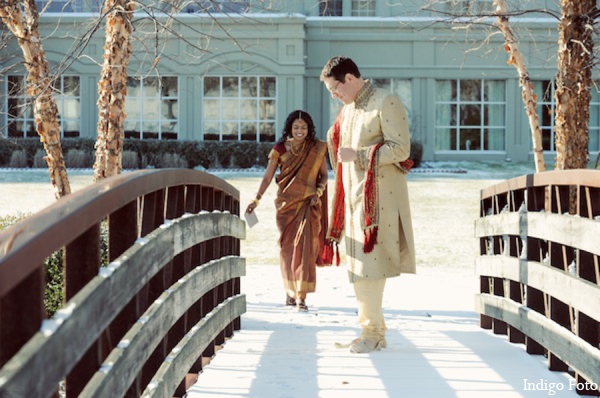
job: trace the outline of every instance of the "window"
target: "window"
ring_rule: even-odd
[[[495,12],[495,7],[493,4],[493,0],[447,0],[447,9],[450,13],[460,15],[485,15]]]
[[[371,79],[374,86],[382,88],[392,92],[396,94],[401,100],[407,112],[407,115],[410,119],[412,108],[412,99],[411,80],[405,79],[395,79],[379,78]]]
[[[178,77],[147,77],[143,78],[127,77],[127,96],[125,102],[125,111],[127,115],[124,126],[125,138],[146,139],[177,139],[178,135]]]
[[[7,80],[8,88],[8,137],[34,137],[38,136],[35,126],[32,98],[26,95],[26,78],[23,76],[8,76]],[[79,137],[80,133],[80,122],[81,106],[79,76],[60,76],[53,84],[53,97],[58,108],[61,131],[61,136],[66,137]]]
[[[199,12],[200,13],[225,13],[227,14],[232,13],[237,14],[247,12],[249,9],[249,0],[231,0],[227,1],[223,0],[197,0],[187,5],[184,9],[184,12],[191,13]]]
[[[320,0],[319,3],[319,16],[343,16],[343,0]]]
[[[534,89],[538,99],[538,115],[542,136],[542,147],[544,151],[555,151],[555,111],[556,107],[555,98],[555,86],[553,81],[547,80],[542,81],[534,81]],[[590,152],[596,152],[600,150],[600,94],[595,86],[592,86],[591,91],[589,130],[589,139],[588,148]]]
[[[590,152],[596,152],[600,151],[600,95],[598,87],[598,82],[591,89],[592,98],[591,99],[590,110],[589,133],[589,145],[588,147]]]
[[[359,16],[363,17],[368,16],[375,16],[376,6],[376,0],[352,0],[352,4],[351,13],[352,16]]]
[[[61,132],[63,137],[80,137],[81,108],[80,87],[79,76],[62,76],[54,82],[53,96],[58,107],[61,124]]]
[[[8,76],[7,80],[8,100],[8,137],[36,137],[37,133],[35,129],[34,120],[32,99],[25,95],[26,90],[25,88],[26,80],[24,76]]]
[[[505,82],[498,80],[438,80],[436,84],[435,109],[435,150],[461,151],[478,150],[500,151],[505,149],[505,110],[506,106],[505,93]]]
[[[267,76],[215,76],[204,78],[203,119],[203,140],[244,140],[264,142],[274,142],[276,134],[276,78]]]
[[[102,7],[102,0],[37,0],[36,2],[40,12],[54,13],[69,12],[99,12]]]
[[[553,82],[549,80],[544,81],[534,81],[534,90],[538,99],[537,106],[537,110],[541,131],[542,147],[544,151],[554,151],[555,149],[554,143],[555,109],[555,103],[554,96],[555,88]]]
[[[406,110],[410,122],[411,118],[412,100],[411,80],[405,79],[373,78],[375,79],[369,79],[374,86],[385,89],[394,93],[400,98]],[[329,125],[333,125],[337,116],[343,105],[339,100],[330,99],[330,121]]]

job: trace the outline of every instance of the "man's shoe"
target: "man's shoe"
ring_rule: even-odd
[[[337,348],[344,348],[342,349],[349,348],[355,344],[359,344],[362,339],[363,341],[363,337],[359,337],[348,343],[343,343],[335,342],[334,345]],[[379,347],[382,349],[387,348],[387,340],[384,338],[379,341]]]
[[[343,349],[351,347],[354,344],[356,344],[360,342],[361,338],[357,338],[348,343],[344,343],[336,342],[334,344],[335,347],[339,349]]]
[[[387,340],[383,339],[376,341],[368,339],[360,339],[359,342],[353,342],[350,347],[350,353],[369,353],[375,351],[379,351],[383,348],[387,347]]]

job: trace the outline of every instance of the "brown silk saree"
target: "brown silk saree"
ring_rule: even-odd
[[[271,153],[270,157],[279,155],[280,173],[275,177],[278,188],[277,198],[275,201],[277,225],[280,233],[280,266],[285,289],[289,296],[304,300],[306,293],[314,292],[316,287],[316,265],[322,265],[321,253],[327,226],[327,190],[315,206],[310,206],[310,199],[316,192],[320,167],[325,158],[327,147],[326,143],[318,140],[315,142],[307,142],[301,152],[297,154],[285,150],[284,144],[277,144]]]

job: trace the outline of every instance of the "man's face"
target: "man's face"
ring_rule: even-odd
[[[331,93],[332,98],[340,100],[343,104],[348,104],[353,103],[354,99],[350,92],[348,82],[348,78],[344,79],[347,81],[345,83],[337,80],[333,77],[325,77],[323,81],[327,89]]]

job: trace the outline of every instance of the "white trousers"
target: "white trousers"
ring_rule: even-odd
[[[387,328],[385,324],[382,306],[383,296],[386,278],[374,280],[360,280],[353,283],[358,305],[358,321],[362,328],[362,335],[361,337],[376,341],[384,339]]]

